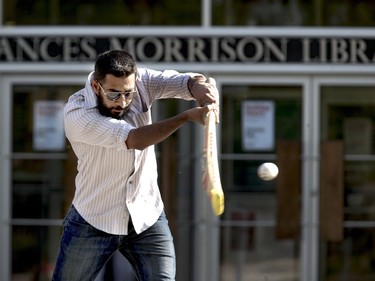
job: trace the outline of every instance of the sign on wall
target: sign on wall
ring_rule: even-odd
[[[236,36],[229,34],[216,35],[156,36],[145,35],[119,36],[96,36],[74,35],[58,36],[54,35],[42,36],[19,35],[15,36],[4,36],[0,36],[0,62],[10,62],[14,63],[27,62],[93,62],[97,55],[105,50],[114,49],[126,50],[132,54],[138,62],[179,63],[203,63],[207,64],[224,63],[271,63],[284,64],[291,63],[314,64],[364,64],[375,63],[375,38],[341,37],[329,37],[263,36]]]
[[[48,101],[44,100],[42,101],[35,101],[34,105],[33,134],[33,146],[34,150],[39,151],[57,151],[65,149],[65,140],[63,120],[63,115],[64,101]]]
[[[243,150],[248,151],[269,151],[274,149],[275,141],[275,107],[273,101],[251,101],[247,100],[242,102],[242,146]]]

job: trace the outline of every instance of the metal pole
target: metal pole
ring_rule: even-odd
[[[213,0],[203,0],[201,6],[202,11],[201,14],[201,23],[202,27],[207,28],[211,27],[212,23],[212,5],[211,1]]]

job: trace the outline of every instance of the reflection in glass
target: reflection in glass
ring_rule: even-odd
[[[61,233],[61,227],[53,226],[13,226],[12,231],[12,280],[35,280],[44,281],[51,280],[51,275],[53,270],[57,252],[59,240]]]
[[[150,0],[130,0],[126,1],[122,0],[114,1],[93,0],[59,1],[53,0],[43,1],[13,0],[3,1],[5,14],[4,17],[5,25],[80,25],[85,26],[110,25],[114,26],[145,25],[200,25],[201,1],[196,0],[186,1],[182,1],[166,0],[162,1]]]
[[[52,142],[58,140],[58,145],[49,142],[46,150],[39,146],[36,150],[33,141],[36,133],[34,128],[49,128],[54,129],[55,122],[60,122],[62,117],[61,107],[67,100],[80,86],[40,85],[23,85],[14,85],[12,95],[13,108],[12,133],[11,184],[11,205],[12,243],[12,270],[13,280],[50,280],[57,252],[59,239],[61,234],[61,222],[70,204],[74,189],[74,178],[76,174],[76,161],[73,153],[67,141],[62,142],[53,135],[47,140]],[[43,118],[36,119],[34,108],[35,104],[43,105],[38,114],[43,114]],[[52,114],[52,118],[45,118],[45,114]],[[35,120],[42,123],[35,127]],[[60,136],[63,131],[60,123]],[[55,110],[58,104],[59,110]],[[61,115],[56,117],[57,113]]]
[[[299,280],[300,212],[300,146],[302,119],[301,87],[290,85],[231,85],[225,84],[222,89],[221,146],[221,176],[226,198],[226,209],[221,222],[222,227],[221,236],[222,257],[221,264],[221,280],[292,280]],[[255,105],[254,115],[263,116],[262,112],[268,112],[267,104],[272,104],[274,109],[272,116],[275,120],[269,120],[270,114],[260,120],[260,124],[255,133],[263,134],[265,126],[274,127],[274,131],[271,135],[274,139],[274,147],[260,150],[242,146],[244,137],[253,137],[242,130],[244,121],[243,106],[245,100],[247,104]],[[257,174],[258,166],[265,162],[274,162],[279,164],[280,175],[275,180],[263,181]],[[253,101],[263,101],[260,103],[250,103]]]
[[[81,86],[63,86],[59,87],[55,86],[33,86],[31,85],[25,86],[16,85],[13,90],[13,120],[12,124],[13,128],[13,152],[36,152],[33,146],[34,130],[35,126],[34,122],[36,112],[34,110],[35,105],[42,102],[46,103],[49,102],[53,107],[55,103],[65,103],[70,95],[81,88]],[[65,151],[65,149],[59,149],[56,151],[60,152]],[[62,112],[58,113],[62,115]]]
[[[264,227],[247,226],[246,222],[252,221],[256,218],[255,214],[233,213],[234,222],[239,223],[235,226],[229,227],[223,227],[222,231],[226,234],[226,238],[223,242],[221,272],[221,281],[232,280],[250,281],[255,280],[299,280],[299,239],[293,240],[281,240],[276,238],[275,229],[271,227],[268,228]]]
[[[346,26],[369,27],[374,26],[375,22],[373,15],[375,11],[375,5],[374,1],[368,0],[357,1],[347,0],[310,0],[304,1],[292,0],[288,1],[282,0],[217,0],[213,2],[213,25],[238,26],[335,26]]]
[[[54,159],[42,160],[26,160],[18,159],[13,161],[13,181],[12,198],[13,218],[60,219],[64,217],[66,194],[64,174],[64,168],[67,161]]]
[[[322,272],[323,280],[375,280],[375,253],[373,249],[375,248],[375,232],[373,228],[346,228],[343,241],[337,242],[321,241],[320,250],[320,258],[323,261],[320,265],[320,272]]]
[[[341,162],[334,166],[326,166],[327,171],[335,169],[337,165],[342,167],[342,173],[334,174],[330,180],[320,179],[327,184],[320,189],[321,200],[325,206],[321,206],[321,210],[328,210],[343,196],[343,200],[340,207],[342,216],[336,219],[341,220],[341,228],[334,230],[341,232],[337,239],[332,239],[324,235],[320,235],[320,270],[322,280],[375,280],[375,257],[374,253],[375,237],[374,227],[375,217],[375,159],[374,155],[375,149],[375,119],[374,115],[375,109],[374,86],[321,86],[321,150],[329,143],[340,144],[342,157]],[[328,214],[323,212],[320,217],[322,226],[324,218]],[[321,234],[326,233],[327,229],[321,228]],[[320,157],[326,158],[329,151]],[[331,199],[327,200],[327,196],[331,196]],[[327,193],[327,189],[332,191]],[[342,179],[338,179],[341,175]],[[336,186],[332,183],[340,185]]]

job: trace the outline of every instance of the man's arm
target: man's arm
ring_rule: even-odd
[[[202,124],[204,124],[204,119],[207,114],[209,110],[215,110],[217,106],[209,105],[210,106],[199,107],[193,108],[185,111],[171,118],[148,125],[137,128],[132,129],[129,133],[127,140],[125,141],[128,149],[133,149],[142,150],[151,145],[157,144],[162,141],[168,137],[179,128],[186,123],[192,121]]]

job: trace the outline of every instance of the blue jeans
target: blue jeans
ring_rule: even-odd
[[[55,281],[93,281],[104,265],[117,250],[125,256],[132,266],[139,281],[163,280],[175,280],[176,262],[173,240],[164,211],[161,215],[156,223],[144,232],[137,234],[131,222],[129,224],[129,228],[128,235],[112,235],[101,231],[93,227],[84,220],[72,205],[63,223],[63,232],[60,244],[60,248],[52,280]]]

